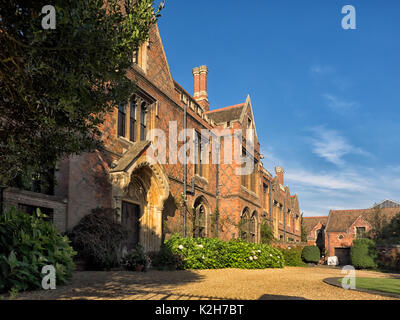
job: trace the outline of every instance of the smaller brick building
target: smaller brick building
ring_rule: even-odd
[[[350,264],[350,249],[355,239],[364,237],[371,229],[373,225],[372,221],[378,209],[388,222],[393,217],[400,212],[400,207],[384,208],[374,207],[369,209],[347,210],[331,210],[329,214],[325,230],[325,247],[328,256],[337,256],[340,264]]]

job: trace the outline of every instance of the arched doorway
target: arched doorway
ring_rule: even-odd
[[[208,233],[207,223],[208,211],[208,206],[206,200],[201,196],[195,200],[193,207],[193,237],[198,238],[203,238],[207,237]]]
[[[161,244],[162,234],[162,210],[164,205],[164,201],[168,198],[169,192],[169,187],[168,180],[161,166],[151,161],[144,156],[136,161],[133,165],[127,167],[127,169],[116,172],[111,172],[112,183],[113,207],[118,213],[119,220],[128,232],[128,239],[125,250],[130,250],[138,244],[142,246],[146,252],[159,250]]]

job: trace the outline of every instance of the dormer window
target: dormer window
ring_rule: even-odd
[[[247,128],[250,129],[252,128],[252,121],[250,117],[248,119],[248,124]]]
[[[137,65],[146,72],[147,66],[147,57],[148,41],[144,42],[139,48],[135,49],[133,52],[132,62]]]

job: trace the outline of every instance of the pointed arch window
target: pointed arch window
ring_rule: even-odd
[[[120,136],[125,137],[126,131],[126,107],[125,103],[120,103],[118,107],[118,136]]]
[[[206,236],[206,212],[205,207],[202,203],[195,208],[195,210],[193,220],[194,223],[193,227],[193,237],[201,238],[205,238]]]
[[[140,108],[140,140],[143,141],[146,139],[146,131],[147,127],[146,123],[147,117],[147,104],[146,102],[142,102]]]
[[[130,102],[130,120],[129,127],[130,125],[129,137],[130,141],[135,142],[136,140],[136,107],[137,101],[136,96],[133,96]]]

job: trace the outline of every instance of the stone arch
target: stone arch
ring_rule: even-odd
[[[257,211],[255,210],[254,210],[251,216],[250,221],[250,228],[249,226],[251,237],[251,242],[257,243],[258,242],[259,234],[259,216]]]
[[[162,167],[146,156],[142,156],[134,163],[124,170],[116,172],[111,172],[113,208],[117,211],[119,222],[123,223],[123,206],[127,203],[140,207],[139,220],[139,244],[142,245],[145,251],[158,251],[161,245],[162,233],[162,213],[164,202],[168,197],[169,193],[169,186],[168,179]]]
[[[250,217],[251,219],[250,213],[250,209],[247,207],[245,207],[242,211],[241,213],[239,225],[239,237],[244,240],[248,240],[249,238],[249,233]]]
[[[201,238],[209,236],[209,225],[208,221],[210,214],[210,208],[209,204],[207,200],[204,196],[199,196],[194,200],[193,205],[193,237],[199,237]]]

